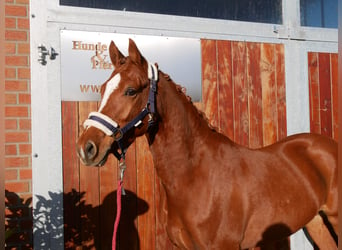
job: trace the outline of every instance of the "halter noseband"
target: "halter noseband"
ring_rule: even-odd
[[[148,77],[150,81],[150,87],[148,101],[145,107],[134,119],[129,122],[122,128],[113,120],[109,117],[99,112],[91,112],[83,125],[85,129],[91,126],[95,127],[99,129],[107,135],[113,137],[118,144],[121,152],[113,151],[113,153],[118,160],[124,159],[127,149],[124,145],[123,138],[125,134],[133,128],[137,127],[141,124],[143,119],[148,115],[150,116],[148,123],[148,129],[155,124],[153,118],[156,112],[156,108],[155,95],[157,91],[158,71],[156,66],[152,64],[148,64]]]

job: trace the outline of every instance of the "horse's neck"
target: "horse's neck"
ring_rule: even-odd
[[[158,125],[158,131],[150,147],[157,173],[164,183],[172,182],[176,178],[186,178],[187,174],[192,172],[196,165],[191,162],[196,159],[196,155],[201,153],[197,146],[202,144],[202,152],[204,142],[206,138],[214,133],[205,119],[201,116],[197,110],[184,94],[180,92],[172,82],[162,78],[158,84],[157,107],[157,111],[160,116],[160,121]]]

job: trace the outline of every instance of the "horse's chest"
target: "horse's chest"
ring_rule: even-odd
[[[194,244],[194,240],[191,235],[191,232],[189,231],[189,227],[185,224],[181,218],[182,217],[177,211],[177,209],[173,209],[168,207],[169,208],[166,208],[167,215],[166,228],[168,235],[171,241],[181,249],[197,249]]]
[[[167,223],[167,230],[170,240],[181,249],[196,249],[195,245],[194,247],[193,239],[192,239],[190,234],[186,228],[181,224],[175,223],[171,221]]]

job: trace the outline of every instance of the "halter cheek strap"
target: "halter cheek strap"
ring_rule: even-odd
[[[118,160],[125,158],[125,154],[127,149],[124,146],[123,138],[125,134],[133,128],[138,127],[142,122],[146,115],[150,114],[151,116],[149,120],[149,127],[154,125],[154,122],[152,118],[156,112],[156,108],[155,95],[157,91],[158,71],[156,66],[152,64],[149,64],[148,69],[148,77],[150,81],[150,87],[148,101],[145,107],[134,119],[129,122],[122,128],[113,120],[109,117],[99,112],[91,112],[86,120],[83,125],[85,129],[86,129],[92,126],[100,130],[109,136],[113,136],[116,141],[122,153],[114,152],[114,154]]]

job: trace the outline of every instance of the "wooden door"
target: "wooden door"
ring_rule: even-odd
[[[195,105],[204,111],[212,125],[238,143],[255,148],[270,144],[286,136],[286,106],[284,56],[284,45],[277,44],[207,40],[201,40],[202,64],[202,102]],[[66,249],[110,249],[111,240],[116,209],[117,163],[114,157],[110,156],[108,162],[100,168],[82,166],[76,155],[76,141],[82,129],[82,124],[90,111],[97,110],[98,102],[62,102],[64,186],[64,199],[65,245]],[[129,148],[127,156],[127,170],[125,174],[124,185],[127,195],[122,197],[123,201],[122,218],[120,223],[118,245],[120,249],[170,250],[174,248],[168,238],[162,223],[160,197],[162,191],[152,163],[152,159],[146,141],[143,137],[137,139],[135,143]]]
[[[338,54],[330,53],[309,52],[308,55],[309,80],[310,112],[310,126],[311,132],[325,135],[331,137],[337,141],[338,139]]]

